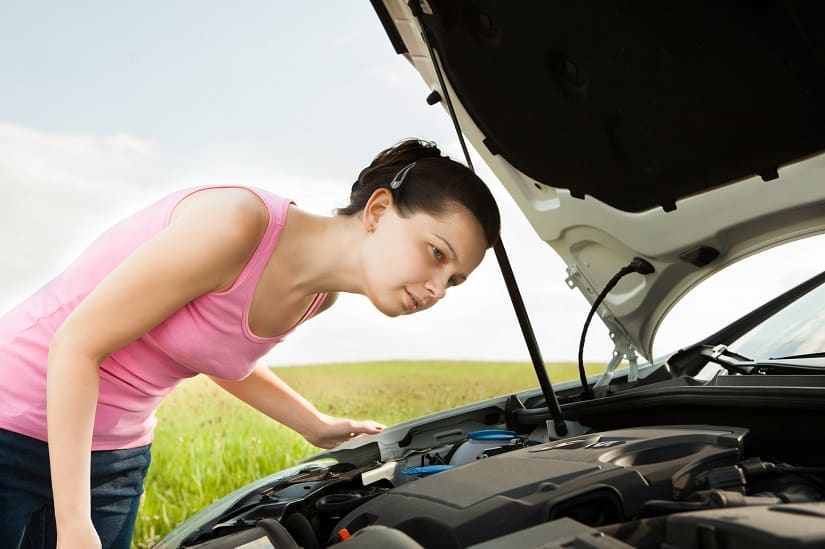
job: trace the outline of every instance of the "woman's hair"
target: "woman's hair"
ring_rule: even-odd
[[[437,217],[456,205],[461,205],[472,213],[483,229],[488,247],[492,247],[499,238],[500,217],[497,205],[488,187],[467,167],[445,156],[434,143],[415,139],[408,139],[380,152],[366,168],[362,170],[352,187],[349,206],[335,210],[337,215],[353,215],[362,211],[372,194],[380,188],[388,188],[392,193],[399,215],[407,216],[420,211]]]

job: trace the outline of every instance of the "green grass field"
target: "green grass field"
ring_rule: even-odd
[[[200,377],[185,382],[170,395],[158,410],[159,421],[152,449],[153,460],[147,480],[133,543],[134,548],[148,548],[185,518],[224,495],[260,477],[282,469],[318,451],[294,432],[275,423],[224,392],[206,378]],[[526,363],[432,362],[391,362],[308,366],[273,369],[279,376],[326,413],[360,419],[371,418],[389,425],[440,410],[537,386],[532,367]],[[553,383],[577,377],[575,364],[554,364],[547,367]],[[604,366],[588,367],[588,374],[596,373]]]

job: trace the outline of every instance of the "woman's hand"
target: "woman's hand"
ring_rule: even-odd
[[[385,426],[372,420],[359,421],[343,418],[334,417],[323,414],[320,414],[320,421],[316,429],[303,435],[306,440],[315,446],[327,449],[332,448],[346,441],[363,434],[376,434],[381,432]]]
[[[70,524],[58,524],[57,531],[57,549],[101,549],[101,541],[89,517],[84,520],[77,521]]]

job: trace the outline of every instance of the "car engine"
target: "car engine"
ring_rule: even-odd
[[[357,467],[343,463],[328,464],[310,463],[295,475],[250,494],[232,506],[230,511],[192,535],[180,546],[201,548],[256,547],[434,547],[438,548],[547,547],[665,547],[669,548],[730,547],[825,547],[825,468],[789,465],[745,455],[749,429],[736,427],[675,425],[625,428],[543,442],[536,437],[503,430],[480,430],[452,443],[433,448],[410,450],[404,458]]]

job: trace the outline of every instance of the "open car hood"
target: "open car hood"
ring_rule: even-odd
[[[623,338],[649,360],[654,336],[663,317],[683,295],[702,280],[739,259],[776,245],[825,231],[825,34],[825,3],[620,4],[430,0],[372,0],[396,52],[407,57],[446,108],[448,95],[463,133],[517,203],[541,238],[568,263],[568,284],[578,287],[592,303],[610,278],[636,255],[645,258],[656,268],[652,275],[629,275],[607,296],[598,313],[615,337]],[[428,40],[440,64],[444,85],[440,84],[427,44]]]

